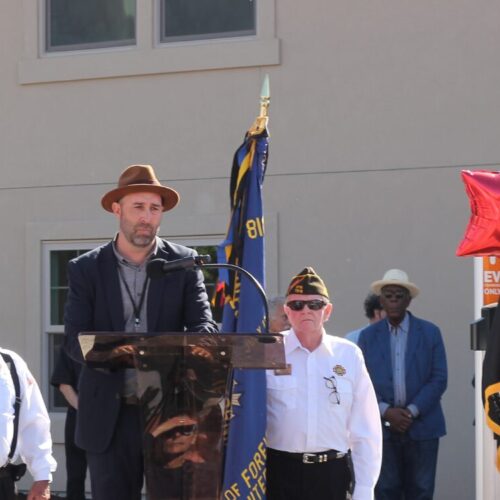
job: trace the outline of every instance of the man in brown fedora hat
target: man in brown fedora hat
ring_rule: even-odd
[[[327,334],[324,327],[333,310],[326,285],[311,267],[307,267],[291,280],[286,297],[285,310],[292,328],[283,332],[287,368],[267,372],[267,500],[345,500],[354,483],[353,500],[372,500],[374,487],[380,468],[382,440],[375,393],[359,348],[347,340]]]
[[[146,273],[146,265],[151,258],[158,258],[170,261],[197,255],[193,250],[161,239],[157,236],[163,212],[175,207],[179,199],[177,192],[159,182],[152,167],[148,165],[132,165],[121,174],[117,187],[104,195],[101,202],[104,209],[114,214],[119,223],[119,230],[112,241],[70,261],[68,268],[69,291],[65,309],[65,348],[72,358],[82,361],[78,340],[79,331],[124,331],[134,333],[171,331],[216,332],[217,327],[212,318],[201,271],[190,270],[150,281]],[[143,464],[140,422],[140,409],[137,405],[135,372],[131,370],[106,371],[91,369],[84,365],[81,374],[79,388],[79,401],[75,443],[87,452],[93,500],[140,500],[143,481]]]
[[[362,350],[377,396],[384,440],[382,466],[380,476],[375,489],[375,499],[380,500],[430,500],[433,496],[439,439],[446,433],[444,417],[440,402],[447,385],[447,367],[445,349],[439,328],[432,323],[416,317],[407,310],[411,302],[420,292],[418,287],[410,281],[406,272],[398,269],[389,269],[382,278],[370,284],[372,292],[380,296],[380,302],[386,313],[386,318],[368,327],[361,332],[358,344]]]

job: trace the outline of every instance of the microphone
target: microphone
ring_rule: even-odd
[[[159,278],[166,274],[180,270],[187,270],[192,268],[201,266],[211,261],[210,255],[197,255],[170,261],[160,258],[151,260],[146,267],[147,275],[152,279]]]

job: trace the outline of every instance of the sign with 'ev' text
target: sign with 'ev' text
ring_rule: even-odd
[[[500,297],[500,257],[492,256],[483,257],[483,305],[486,306],[490,304],[497,303]]]

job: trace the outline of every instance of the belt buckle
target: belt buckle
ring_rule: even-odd
[[[311,464],[315,463],[315,461],[316,455],[313,453],[304,453],[302,456],[302,462],[305,464]]]

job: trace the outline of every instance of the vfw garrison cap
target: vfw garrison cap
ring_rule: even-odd
[[[316,273],[312,267],[306,267],[292,279],[288,288],[286,295],[296,294],[301,295],[320,295],[328,299],[329,297],[327,288],[320,276]]]

